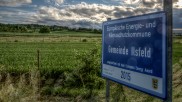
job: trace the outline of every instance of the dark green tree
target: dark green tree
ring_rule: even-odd
[[[50,33],[50,28],[46,26],[42,27],[39,31],[39,33]]]

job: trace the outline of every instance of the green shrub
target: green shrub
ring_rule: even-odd
[[[49,86],[46,86],[41,89],[41,94],[44,95],[49,95],[53,94],[54,88]]]
[[[14,42],[18,42],[18,40],[14,40]]]
[[[83,39],[82,42],[87,42],[87,39]]]
[[[87,52],[81,53],[77,53],[78,64],[78,68],[76,68],[70,73],[71,72],[67,73],[67,71],[65,74],[66,78],[65,83],[66,87],[78,87],[78,88],[82,87],[90,90],[88,97],[89,96],[93,95],[93,90],[96,89],[100,89],[104,87],[104,80],[100,77],[101,71],[101,56],[100,49],[97,47]]]

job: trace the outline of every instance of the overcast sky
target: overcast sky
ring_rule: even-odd
[[[107,18],[117,19],[118,18],[123,18],[128,16],[132,16],[139,15],[152,12],[163,11],[162,6],[163,8],[162,0],[0,0],[0,23],[19,24],[37,24],[54,25],[58,25],[72,27],[78,27],[101,28],[101,25],[104,20],[105,22]],[[182,28],[182,0],[173,0],[173,16],[174,28]]]

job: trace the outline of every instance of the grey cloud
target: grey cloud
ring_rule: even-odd
[[[131,16],[135,14],[133,8],[120,8],[116,7],[115,9],[114,7],[113,14],[115,18],[118,18]]]
[[[179,5],[178,2],[180,0],[172,0],[176,2],[173,3],[173,8],[178,9],[182,9],[182,5]]]
[[[162,8],[163,4],[163,2],[167,1],[165,0],[126,0],[122,2],[121,1],[121,5],[129,6],[136,7],[144,7],[148,8],[146,7],[160,10],[162,10],[163,6]],[[179,5],[174,5],[180,0],[172,0],[173,4],[174,9],[175,8],[179,8]]]
[[[37,14],[36,13],[22,10],[18,9],[14,9],[11,11],[1,11],[0,14],[2,17],[0,21],[0,22],[4,23],[17,24],[28,24],[35,23],[37,20],[37,18],[33,17]]]
[[[68,23],[66,24],[70,24],[66,26],[69,26],[67,27],[73,28],[77,28],[81,27],[90,28],[93,26],[93,22],[90,22],[86,20],[78,21],[71,20],[66,22]]]
[[[181,13],[182,9],[178,9],[176,8],[174,9],[173,10],[173,14],[174,12],[173,17],[173,27],[176,28],[182,28],[182,11]]]
[[[32,0],[1,0],[0,2],[0,6],[9,6],[13,7],[20,6],[25,4],[29,4],[32,3]]]
[[[155,9],[147,7],[140,8],[140,7],[135,8],[131,7],[123,6],[113,6],[98,4],[89,4],[82,2],[82,3],[75,5],[68,5],[67,7],[59,9],[59,8],[54,7],[50,6],[51,7],[44,6],[39,8],[39,13],[38,17],[40,17],[40,19],[48,19],[49,23],[54,21],[50,21],[52,20],[55,20],[55,22],[60,21],[58,22],[64,21],[69,22],[69,21],[73,23],[74,26],[78,26],[78,25],[83,27],[92,26],[88,24],[98,24],[97,27],[101,27],[101,23],[107,19],[109,17],[113,19],[121,18],[135,15],[139,15],[147,13],[152,12],[158,11],[158,9]],[[76,23],[72,22],[75,21]],[[84,21],[85,23],[85,24],[83,23]],[[41,23],[43,23],[42,21]],[[63,24],[65,24],[64,22]]]
[[[46,0],[44,1],[50,5],[58,7],[61,6],[62,3],[63,5],[64,1],[65,0]]]
[[[75,8],[77,9],[67,8],[69,9],[65,9],[69,11],[67,12],[71,12],[78,15],[85,17],[91,17],[89,16],[93,15],[97,13],[100,13],[100,9],[99,11],[95,11],[94,9],[84,8],[77,8],[79,9]],[[103,12],[104,12],[104,11],[103,10]]]
[[[141,15],[141,14],[152,13],[153,12],[159,11],[158,9],[152,9],[152,8],[138,8],[138,9],[134,9],[134,13],[135,13],[135,15]],[[161,9],[160,10],[161,10]]]
[[[47,14],[48,13],[45,9],[41,8],[39,10],[40,15],[41,14]]]
[[[175,3],[179,1],[180,0],[172,0],[174,4]]]
[[[176,19],[173,19],[173,28],[182,28],[182,19],[181,19],[177,17],[172,17]]]
[[[163,2],[165,2],[165,0],[140,0],[140,4],[143,6],[153,8],[162,8]],[[179,0],[172,0],[173,4],[177,3]],[[135,0],[135,1],[136,1],[137,0]]]
[[[90,22],[86,20],[77,21],[73,20],[67,20],[69,21],[65,20],[60,20],[54,21],[56,20],[49,19],[45,18],[47,19],[42,19],[37,21],[38,24],[42,24],[57,25],[66,26],[72,28],[77,28],[81,27],[88,28],[93,28],[98,29],[96,28],[101,28],[101,24],[100,23],[96,23]]]
[[[153,12],[160,11],[161,9],[162,8],[158,7],[154,9],[153,7],[135,7],[119,6],[115,6],[99,4],[91,4],[83,3],[82,1],[82,3],[74,5],[68,5],[65,7],[60,7],[62,8],[51,6],[45,6],[37,7],[39,8],[35,11],[30,12],[28,11],[20,11],[10,12],[2,14],[2,12],[0,12],[0,15],[3,15],[3,18],[7,18],[6,17],[13,22],[14,18],[15,18],[16,23],[17,23],[19,19],[19,23],[34,23],[52,25],[58,25],[72,27],[79,28],[77,27],[96,28],[101,28],[101,26],[102,22],[107,20],[108,17],[114,19],[116,19],[131,16],[135,15],[139,15],[148,13]],[[175,14],[174,18],[176,23],[175,22],[175,27],[180,26],[182,19],[180,19],[180,17],[182,18],[182,14],[179,8],[174,10],[174,14]],[[1,17],[0,23],[1,22],[3,22]],[[23,17],[19,18],[17,18],[21,16]],[[178,21],[175,20],[177,19]],[[154,1],[156,0],[152,0]]]
[[[152,8],[156,5],[161,5],[162,7],[163,0],[142,0],[142,4],[147,7],[152,7]]]

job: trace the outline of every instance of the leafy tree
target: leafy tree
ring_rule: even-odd
[[[41,28],[39,32],[40,33],[50,33],[50,28],[46,26],[45,26]]]

